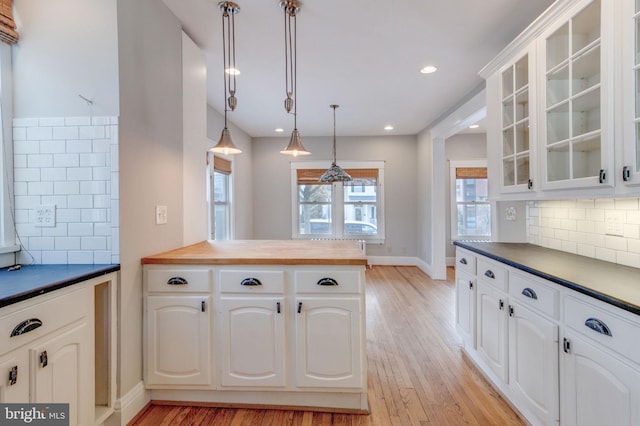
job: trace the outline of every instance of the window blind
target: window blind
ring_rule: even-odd
[[[487,168],[481,167],[468,167],[466,168],[456,168],[456,179],[487,179]]]
[[[1,41],[7,44],[12,44],[16,43],[19,37],[16,31],[16,25],[13,18],[12,11],[12,0],[0,0],[0,41]]]
[[[217,173],[227,174],[227,175],[231,174],[231,161],[225,159],[217,156],[214,156],[214,171],[219,172]]]
[[[378,178],[378,169],[344,169],[354,180],[349,182],[344,182],[345,185],[365,185],[372,181],[375,183]],[[297,169],[297,181],[298,185],[322,184],[318,181],[327,169]],[[326,185],[328,183],[321,183]]]

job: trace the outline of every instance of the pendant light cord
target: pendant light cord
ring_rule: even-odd
[[[287,112],[294,115],[294,129],[297,128],[297,104],[296,100],[297,90],[297,32],[296,7],[288,2],[283,6],[284,12],[285,40],[285,88],[287,99],[291,99],[292,103],[292,112],[287,109]],[[293,30],[292,28],[293,21]]]
[[[222,15],[222,25],[223,57],[223,71],[224,91],[223,95],[224,101],[224,128],[227,128],[227,88],[228,90],[227,80],[228,80],[225,74],[227,69],[227,41],[225,29],[229,30],[227,23],[228,13],[225,5],[225,9]]]
[[[336,109],[339,105],[330,105],[333,110],[333,160],[332,164],[335,165],[336,163]]]

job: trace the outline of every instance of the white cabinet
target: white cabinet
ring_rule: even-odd
[[[308,296],[295,298],[298,305],[296,320],[296,385],[303,387],[351,387],[358,388],[362,387],[362,363],[360,318],[361,314],[360,300],[356,298],[347,298],[333,299]]]
[[[147,387],[185,386],[204,387],[212,385],[211,349],[212,335],[212,307],[210,291],[211,281],[209,270],[202,268],[186,268],[182,269],[170,267],[150,270],[146,273],[145,282],[147,293],[145,300],[145,323],[144,342],[145,360],[144,377]]]
[[[93,414],[93,393],[87,383],[93,383],[92,377],[93,371],[93,356],[87,356],[89,351],[93,355],[92,347],[90,343],[92,335],[88,318],[83,318],[72,325],[72,327],[48,337],[29,351],[29,358],[32,365],[32,375],[31,402],[38,403],[69,403],[69,424],[89,424]]]
[[[535,79],[529,79],[535,75],[535,50],[533,45],[519,55],[516,60],[503,67],[494,77],[500,80],[497,85],[500,92],[499,98],[501,102],[499,107],[500,115],[498,119],[500,131],[497,136],[501,143],[500,167],[501,173],[500,192],[505,193],[530,191],[534,188],[536,157],[535,149],[536,131],[536,115],[530,112],[536,110]]]
[[[147,321],[146,336],[146,375],[145,379],[148,386],[161,385],[211,385],[210,363],[211,321],[211,296],[199,295],[171,295],[155,296],[146,297],[146,317]]]
[[[456,328],[463,341],[465,347],[475,348],[475,316],[476,294],[476,277],[467,273],[456,271]]]
[[[623,124],[622,122],[624,155],[620,170],[623,182],[627,185],[640,185],[640,57],[640,2],[633,0],[624,0],[621,2],[622,8],[622,39],[621,43],[623,51],[622,56],[623,71],[622,76],[622,99],[624,107]]]
[[[500,380],[507,383],[508,377],[508,343],[507,300],[506,295],[489,284],[479,279],[477,284],[476,331],[476,349],[479,356]]]
[[[565,351],[562,355],[562,425],[573,426],[596,426],[605,425],[628,426],[640,424],[640,374],[637,366],[633,369],[625,363],[572,332],[566,332],[564,340]]]
[[[1,356],[0,357],[0,386],[0,403],[23,403],[29,401],[29,358],[26,350],[20,349]]]

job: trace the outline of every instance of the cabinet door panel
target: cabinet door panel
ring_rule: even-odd
[[[212,361],[210,355],[210,297],[200,296],[148,296],[147,301],[147,348],[146,385],[206,385],[211,383],[210,365]]]
[[[478,281],[476,298],[477,304],[477,311],[476,325],[477,329],[476,338],[477,351],[487,364],[500,379],[507,382],[508,355],[507,338],[508,326],[506,313],[507,305],[506,295],[481,281]]]
[[[31,369],[32,373],[31,402],[38,403],[69,403],[69,424],[92,424],[93,412],[88,410],[93,406],[95,388],[93,376],[93,345],[89,344],[91,335],[87,322],[81,321],[73,328],[52,337],[30,350]]]
[[[516,397],[521,400],[538,418],[542,423],[552,424],[558,420],[559,416],[558,354],[558,326],[550,321],[518,304],[512,304],[513,312],[509,325],[509,384]]]
[[[237,298],[222,298],[220,302],[221,312],[220,322],[221,370],[221,385],[226,386],[285,386],[284,363],[284,312],[283,299],[279,297],[265,297],[255,298],[239,297]]]
[[[562,424],[567,425],[592,426],[601,425],[631,426],[640,424],[640,373],[618,359],[599,349],[594,345],[573,335],[567,334],[570,344],[570,353],[563,353],[562,369],[563,373],[563,397]]]
[[[0,403],[24,403],[29,401],[29,375],[28,350],[17,350],[0,358]],[[15,383],[11,384],[10,378],[10,374],[15,374]]]
[[[321,298],[297,298],[297,303],[303,303],[296,319],[296,340],[297,372],[296,384],[300,386],[321,387],[362,387],[362,381],[360,344],[361,334],[359,326],[360,322],[360,300],[356,298],[326,299]]]
[[[475,349],[475,277],[464,273],[458,272],[456,275],[456,325],[458,333],[460,334],[466,347]]]

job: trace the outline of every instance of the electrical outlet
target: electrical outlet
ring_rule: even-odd
[[[167,222],[167,206],[165,205],[156,205],[156,210],[155,214],[156,220],[156,224],[159,225],[166,224]]]
[[[506,208],[506,221],[516,221],[517,216],[516,209],[515,207],[511,206]]]
[[[56,227],[56,214],[55,216],[56,209],[56,205],[39,205],[34,211],[34,225],[37,227]]]
[[[605,231],[606,235],[619,236],[623,236],[624,230],[625,212],[618,210],[605,210]]]

